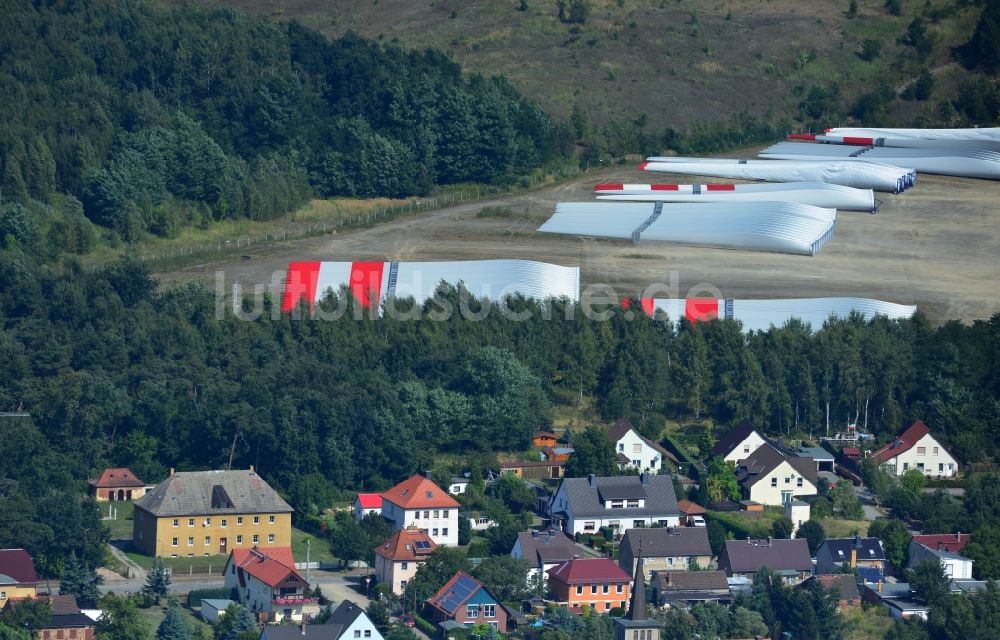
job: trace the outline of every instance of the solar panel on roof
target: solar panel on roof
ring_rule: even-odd
[[[462,574],[442,600],[440,606],[447,611],[451,612],[455,610],[475,592],[479,586],[471,577]]]
[[[430,544],[425,540],[418,540],[414,542],[416,549],[428,549],[430,548]]]

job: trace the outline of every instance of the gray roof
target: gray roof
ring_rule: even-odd
[[[306,624],[304,629],[297,625],[264,625],[259,640],[300,640],[304,638],[318,640],[338,640],[345,629],[341,624],[326,623],[328,624]]]
[[[675,557],[684,556],[711,556],[712,554],[706,527],[672,527],[668,528],[650,528],[628,529],[621,544],[623,551],[627,548],[631,557],[637,556],[641,542],[642,555],[646,558]]]
[[[799,588],[805,588],[808,583],[812,581],[816,581],[823,585],[824,589],[829,592],[838,587],[840,591],[840,600],[851,601],[856,599],[860,599],[860,593],[856,579],[853,574],[831,574],[811,577],[799,584]]]
[[[886,556],[880,540],[875,537],[862,538],[857,536],[852,538],[827,538],[822,545],[826,546],[834,562],[849,561],[852,548],[857,548],[857,560],[878,561],[886,561]]]
[[[775,446],[765,443],[747,457],[738,461],[737,479],[751,487],[783,462],[786,461],[807,480],[814,484],[817,482],[817,472],[815,463],[812,459],[794,456],[787,456]]]
[[[537,567],[547,564],[561,563],[570,560],[576,555],[581,555],[580,549],[576,547],[573,540],[562,531],[557,529],[551,529],[547,531],[538,531],[520,532],[518,536],[522,557],[533,566]]]
[[[363,609],[351,600],[343,600],[340,604],[333,612],[328,622],[341,625],[345,628],[347,628],[363,615],[366,615]]]
[[[793,539],[747,540],[729,540],[719,560],[719,568],[724,569],[731,574],[754,572],[765,566],[776,572],[787,571],[812,571],[813,566],[806,539]]]
[[[654,571],[653,576],[653,582],[659,591],[729,591],[728,581],[724,571]]]
[[[828,461],[832,462],[835,459],[833,455],[825,449],[821,447],[799,447],[798,452],[800,456],[819,461]]]
[[[730,453],[751,434],[756,430],[750,421],[745,419],[738,425],[720,439],[712,449],[711,454],[714,456],[724,457]]]
[[[134,501],[134,505],[158,517],[258,513],[283,513],[294,511],[261,477],[252,471],[245,470],[231,471],[217,471],[177,472],[158,484],[144,496]]]
[[[640,476],[593,477],[581,478],[563,478],[562,483],[574,517],[619,517],[680,516],[671,476],[644,474]],[[646,493],[645,507],[616,509],[605,508],[599,499],[598,490],[611,490],[612,487],[631,487],[636,489],[643,488]],[[649,484],[644,486],[644,481]]]

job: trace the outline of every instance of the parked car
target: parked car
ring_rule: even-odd
[[[706,527],[706,522],[703,516],[699,515],[693,515],[690,519],[690,526],[697,527]]]
[[[414,614],[410,613],[405,613],[401,616],[401,620],[405,626],[410,627],[415,627],[415,621]]]

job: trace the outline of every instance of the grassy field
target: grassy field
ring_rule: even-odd
[[[889,16],[881,1],[860,2],[856,17],[847,16],[847,1],[809,0],[592,0],[590,15],[582,22],[560,22],[554,0],[528,0],[521,11],[517,0],[443,0],[419,3],[402,0],[199,0],[208,5],[226,5],[302,22],[332,36],[351,31],[385,42],[419,49],[430,46],[447,52],[469,71],[503,75],[557,116],[568,118],[576,105],[590,117],[590,126],[599,131],[609,123],[635,122],[654,132],[668,126],[683,129],[697,122],[725,120],[734,112],[745,111],[762,116],[794,113],[809,86],[840,86],[846,101],[884,81],[897,86],[919,73],[921,67],[935,68],[950,62],[950,47],[969,39],[978,12],[971,8],[942,12],[928,18],[928,29],[937,46],[924,64],[916,61],[912,48],[897,42],[915,15],[924,11],[924,0],[903,0],[902,16]],[[898,102],[894,108],[911,116],[937,107],[934,99],[928,103]],[[858,57],[866,38],[879,40],[882,52],[870,62]]]
[[[298,562],[306,562],[307,540],[310,541],[310,546],[309,557],[311,562],[319,562],[334,563],[340,561],[330,551],[329,543],[326,540],[300,530],[292,528],[292,547],[294,556]]]
[[[133,534],[133,504],[129,501],[122,502],[101,503],[100,506],[104,518],[109,518],[109,509],[114,515],[114,519],[104,519],[103,522],[111,531],[111,540],[124,540],[131,539]]]
[[[189,609],[181,605],[180,609],[182,616],[187,623],[191,632],[191,638],[200,637],[196,634],[203,629],[211,638],[212,627]],[[165,616],[167,610],[167,606],[154,606],[144,609],[140,609],[140,613],[149,625],[149,629],[154,633]]]

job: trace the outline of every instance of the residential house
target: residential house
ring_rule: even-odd
[[[382,496],[378,493],[359,493],[353,505],[353,516],[355,520],[359,522],[367,515],[372,514],[381,515],[382,511]]]
[[[559,446],[551,446],[549,447],[545,447],[542,452],[544,460],[548,462],[560,462],[565,463],[575,450],[571,447]]]
[[[727,604],[731,602],[732,596],[725,571],[716,570],[712,571],[653,571],[652,582],[654,598],[659,607],[679,607],[688,608],[695,603],[712,601]]]
[[[929,611],[929,606],[914,599],[913,593],[908,583],[893,583],[881,581],[873,585],[864,585],[860,587],[862,594],[862,602],[884,606],[889,612],[892,619],[919,618],[926,621]]]
[[[269,622],[295,621],[300,622],[319,613],[318,600],[306,594],[310,586],[296,570],[291,547],[279,547],[265,550],[249,549],[233,549],[224,568],[225,588],[235,595],[238,602]]]
[[[812,459],[815,463],[817,472],[821,471],[834,472],[835,464],[835,459],[834,455],[822,447],[812,446],[814,447],[803,447],[798,448],[794,453],[799,457]]]
[[[343,627],[338,638],[349,639],[359,638],[377,640],[383,640],[383,637],[362,607],[350,600],[343,600],[333,612],[328,622]]]
[[[721,457],[734,465],[741,459],[747,457],[768,441],[755,429],[749,420],[744,420],[736,427],[720,439],[713,448],[711,452],[711,457]]]
[[[468,627],[484,623],[494,628],[501,633],[507,633],[511,614],[495,596],[480,582],[466,573],[459,571],[427,601],[426,613],[430,621],[444,628],[450,623],[456,626]]]
[[[798,496],[817,495],[817,473],[813,459],[787,455],[773,445],[766,443],[754,451],[748,456],[738,461],[736,475],[741,487],[744,498],[764,505],[781,506]]]
[[[141,480],[128,468],[106,468],[95,478],[88,481],[89,492],[98,502],[107,501],[120,501],[137,499],[143,496],[151,487]]]
[[[453,546],[458,545],[458,533],[459,503],[446,492],[440,488],[425,475],[417,474],[398,484],[382,494],[383,500],[382,516],[392,523],[395,531],[413,526],[425,529],[432,540],[439,545],[445,544]]]
[[[47,625],[36,632],[39,640],[93,640],[96,624],[92,619],[83,614],[76,601],[75,597],[71,595],[39,595],[34,599],[48,604],[51,611],[51,616]],[[3,608],[4,612],[13,611],[23,600],[15,600],[11,599]]]
[[[537,448],[553,447],[558,445],[558,439],[556,434],[548,431],[537,431],[532,438],[532,445]]]
[[[863,538],[857,535],[851,538],[827,538],[817,551],[816,558],[816,575],[838,573],[845,565],[856,570],[865,581],[875,583],[885,578],[887,560],[881,540],[875,537],[869,537]]]
[[[167,557],[195,556],[225,554],[234,549],[288,547],[291,543],[291,514],[294,510],[252,468],[248,470],[189,472],[171,472],[170,476],[134,502],[133,546],[143,554]]]
[[[653,475],[645,473],[635,476],[597,477],[592,474],[585,478],[563,478],[558,489],[548,505],[548,511],[553,521],[571,535],[597,532],[601,527],[608,526],[620,531],[630,528],[652,526],[678,526],[680,515],[671,477],[664,475]]]
[[[964,548],[971,534],[963,534],[957,534],[929,535],[916,535],[911,539],[908,549],[908,558],[907,567],[911,568],[923,561],[934,557],[939,560],[946,575],[953,580],[972,580],[973,560],[962,555],[958,551]]]
[[[661,623],[657,620],[649,618],[646,597],[646,584],[642,569],[644,559],[641,554],[636,563],[631,589],[629,606],[625,616],[620,618],[613,618],[615,633],[615,640],[659,640]]]
[[[564,604],[575,612],[581,612],[583,607],[590,607],[599,613],[607,613],[614,608],[625,609],[629,598],[631,577],[609,558],[574,558],[547,571],[549,590],[556,601]]]
[[[36,596],[38,580],[31,555],[25,549],[0,549],[0,610],[11,599],[21,599]]]
[[[384,543],[375,547],[375,575],[378,582],[387,585],[393,594],[400,595],[404,593],[406,586],[415,574],[418,568],[438,546],[427,534],[426,530],[411,526],[396,532]]]
[[[344,635],[342,625],[329,623],[321,624],[279,625],[264,625],[258,640],[337,640],[350,637]]]
[[[889,443],[870,454],[871,458],[891,475],[900,476],[914,468],[928,476],[953,477],[958,473],[958,462],[930,433],[929,429],[922,421],[918,420],[909,425]]]
[[[861,606],[861,596],[857,581],[853,574],[831,574],[829,575],[818,575],[811,577],[799,584],[797,588],[805,588],[812,582],[817,582],[822,585],[825,591],[829,593],[835,590],[839,593],[838,606],[841,611]]]
[[[563,477],[565,461],[534,460],[536,461],[526,461],[506,462],[500,464],[500,474],[511,473],[520,478],[540,480],[545,479],[558,479]]]
[[[639,433],[626,418],[621,418],[608,431],[609,438],[614,445],[618,464],[621,469],[632,467],[642,472],[658,473],[662,466],[663,460],[670,460],[676,468],[678,462],[676,457],[659,444]]]
[[[547,571],[581,554],[581,550],[568,535],[558,529],[553,528],[543,531],[534,530],[519,533],[511,552],[511,557],[527,560],[529,564],[528,579],[530,584],[540,576],[543,580],[547,578]]]
[[[478,511],[467,511],[463,510],[459,512],[459,517],[467,520],[472,531],[485,531],[496,524],[486,512]]]
[[[704,516],[707,510],[698,504],[686,499],[681,499],[677,501],[680,514],[680,526],[694,526],[694,516]]]
[[[814,570],[806,539],[779,539],[769,538],[765,540],[727,540],[725,548],[718,562],[718,568],[725,571],[730,578],[739,576],[752,579],[758,570],[765,566],[778,575],[788,584],[793,585],[797,584],[811,575]]]
[[[448,492],[453,495],[459,495],[465,493],[469,485],[469,478],[462,476],[453,476],[450,480]]]
[[[619,547],[619,565],[628,573],[634,572],[640,550],[642,554],[644,579],[651,579],[653,571],[679,571],[688,570],[692,562],[696,562],[700,568],[707,569],[711,561],[712,553],[706,527],[670,527],[666,528],[643,528],[627,530]]]

